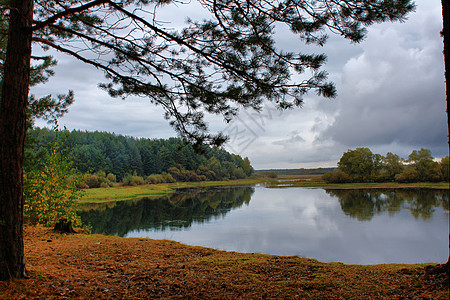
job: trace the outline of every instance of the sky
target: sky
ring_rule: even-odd
[[[302,107],[286,111],[279,111],[269,102],[260,113],[249,110],[243,111],[228,125],[219,116],[207,116],[210,129],[214,132],[220,131],[229,136],[229,141],[224,147],[229,151],[249,158],[255,169],[335,167],[344,152],[360,147],[367,147],[374,153],[384,155],[389,151],[405,158],[413,151],[421,148],[430,149],[434,158],[439,158],[448,155],[443,49],[441,34],[442,24],[441,0],[416,0],[416,11],[404,22],[376,24],[368,28],[368,34],[363,42],[356,44],[332,34],[323,48],[308,46],[281,28],[277,28],[277,44],[280,49],[297,50],[307,53],[325,53],[329,59],[323,67],[329,74],[329,79],[335,83],[339,95],[333,99],[320,98],[312,93],[306,96]],[[129,97],[125,100],[110,97],[107,93],[97,87],[99,82],[106,82],[102,72],[60,53],[51,53],[57,60],[56,73],[47,84],[34,87],[30,91],[37,96],[66,93],[71,88],[75,94],[75,102],[69,109],[69,113],[59,120],[59,125],[70,130],[102,131],[142,138],[167,138],[177,135],[164,118],[162,109],[153,105],[146,99]],[[182,7],[183,12],[193,18],[201,17],[200,9]],[[166,11],[168,15],[176,16],[179,10]],[[45,122],[39,121],[35,124],[41,127],[46,126]],[[181,26],[180,18],[176,18],[178,23],[172,26]]]

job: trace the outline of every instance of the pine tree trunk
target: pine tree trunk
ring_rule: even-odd
[[[450,72],[450,56],[449,52],[450,34],[450,1],[446,0],[441,0],[442,5],[443,23],[442,37],[443,35],[444,51],[443,50],[444,58],[445,72],[446,92],[447,116],[448,130],[448,134],[449,152],[450,154],[450,121],[449,117],[450,109],[450,103],[448,97],[449,92],[450,88],[450,78],[449,80]],[[447,273],[450,267],[450,254],[448,260],[446,264]],[[450,233],[449,235],[449,250],[450,248]]]
[[[23,277],[25,272],[23,241],[23,171],[24,144],[26,131],[26,111],[28,96],[30,72],[31,38],[32,34],[31,30],[33,15],[33,0],[11,0],[10,17],[7,52],[4,72],[0,114],[0,240],[0,280]]]
[[[450,122],[449,117],[450,107],[450,103],[448,99],[448,95],[450,88],[450,79],[448,78],[450,74],[450,56],[449,52],[450,34],[450,2],[447,0],[442,0],[443,25],[442,36],[443,36],[444,50],[443,52],[444,56],[445,73],[446,91],[446,95],[447,113],[449,140],[448,138],[449,148],[450,152]]]

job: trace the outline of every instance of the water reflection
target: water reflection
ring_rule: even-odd
[[[427,220],[431,218],[433,213],[437,207],[441,207],[448,211],[449,209],[449,190],[413,189],[360,189],[352,190],[348,189],[342,190],[325,190],[330,195],[338,198],[342,211],[348,216],[354,217],[361,221],[369,221],[375,216],[387,212],[392,216],[404,209],[408,209],[415,219],[419,219]]]
[[[262,186],[250,187],[229,187],[182,190],[168,197],[158,199],[109,203],[94,208],[85,206],[86,210],[80,213],[83,221],[92,225],[94,232],[112,234],[128,237],[138,237],[160,239],[169,239],[192,245],[242,252],[255,252],[279,255],[297,255],[314,258],[324,262],[337,261],[354,264],[444,262],[448,259],[449,190],[400,189],[376,190],[332,190],[297,188],[270,189]]]
[[[114,234],[112,235],[124,236],[129,232],[134,230],[151,228],[155,230],[176,230],[182,228],[190,227],[194,223],[202,223],[207,222],[213,218],[217,218],[225,216],[229,211],[240,207],[244,204],[248,205],[254,191],[254,187],[219,187],[217,188],[206,188],[184,189],[178,191],[170,195],[155,199],[150,199],[146,198],[136,201],[124,201],[86,206],[84,210],[79,212],[81,218],[83,223],[91,225],[93,233]]]

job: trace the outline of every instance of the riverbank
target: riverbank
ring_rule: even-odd
[[[177,189],[199,187],[226,186],[247,185],[251,185],[259,183],[267,183],[267,188],[304,187],[314,187],[328,189],[352,189],[375,188],[422,188],[449,189],[449,183],[442,182],[440,183],[397,183],[393,182],[383,183],[356,183],[334,184],[328,184],[320,179],[320,176],[287,176],[276,179],[260,178],[241,179],[239,180],[217,181],[189,182],[166,183],[160,184],[151,184],[136,186],[119,186],[104,188],[85,189],[85,194],[79,203],[85,204],[88,203],[98,203],[147,198],[158,198],[172,193]]]
[[[184,182],[155,184],[151,184],[136,186],[123,186],[119,185],[114,187],[86,189],[85,194],[80,201],[81,204],[90,203],[98,203],[146,198],[156,198],[167,195],[174,192],[175,190],[185,188],[201,187],[222,186],[251,185],[264,182],[267,180],[265,179],[255,179],[251,178],[247,179],[220,181]]]
[[[447,182],[436,182],[438,183],[430,182],[404,183],[391,182],[371,183],[347,183],[331,184],[319,179],[289,179],[284,182],[282,178],[275,185],[270,183],[266,186],[269,188],[300,187],[314,187],[326,189],[359,189],[382,188],[417,188],[440,189],[450,189],[450,184]]]
[[[48,228],[26,226],[24,239],[26,262],[29,278],[0,283],[0,299],[61,299],[65,298],[88,299],[143,299],[166,298],[213,299],[258,299],[262,298],[281,299],[381,299],[449,299],[448,274],[435,272],[437,268],[434,264],[406,265],[395,264],[366,266],[335,263],[322,263],[312,259],[219,251],[207,248],[187,246],[176,242],[161,240],[122,238],[111,236],[80,234],[59,234]]]

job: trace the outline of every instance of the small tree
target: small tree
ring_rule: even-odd
[[[82,175],[73,167],[70,153],[71,149],[62,147],[62,143],[59,132],[57,131],[58,140],[53,142],[45,158],[41,169],[32,171],[26,174],[24,194],[25,201],[24,210],[24,218],[33,224],[41,224],[45,226],[53,226],[62,220],[66,222],[70,222],[74,225],[81,225],[80,219],[76,212],[77,210],[77,200],[82,196],[83,191],[77,187],[82,180]]]

